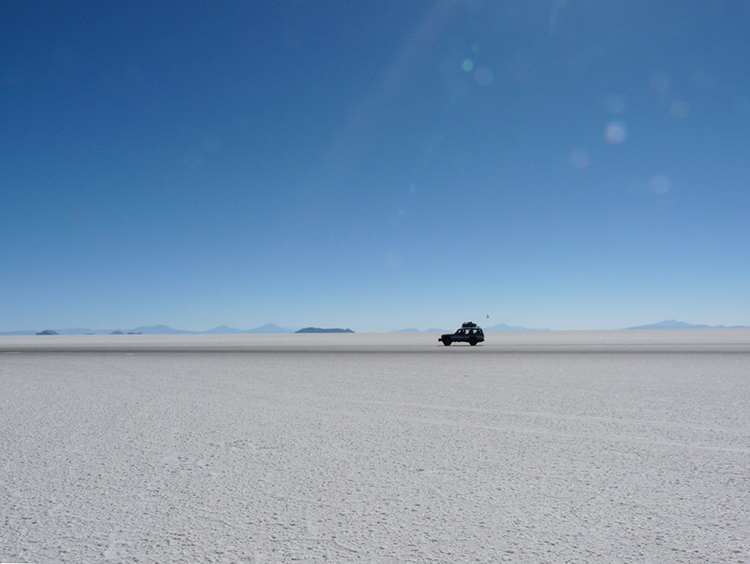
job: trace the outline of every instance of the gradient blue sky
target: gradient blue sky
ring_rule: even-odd
[[[2,1],[0,26],[0,330],[78,327],[108,328],[158,324],[201,331],[223,323],[245,329],[271,322],[284,326],[344,326],[363,331],[454,326],[467,319],[553,329],[609,329],[673,318],[707,324],[750,324],[750,3],[726,1],[462,0],[406,1],[295,0],[255,1]]]

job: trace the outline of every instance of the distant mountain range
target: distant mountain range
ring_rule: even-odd
[[[349,329],[324,329],[313,327],[308,327],[304,329],[286,328],[270,323],[259,327],[245,330],[224,325],[202,331],[196,331],[177,329],[164,325],[142,326],[126,330],[120,329],[100,329],[78,328],[10,331],[0,332],[1,336],[47,334],[76,335],[142,334],[146,335],[189,334],[271,334],[294,333],[330,333],[355,332]],[[746,326],[713,326],[702,324],[693,324],[675,320],[666,320],[656,323],[625,328],[629,330],[665,329],[729,329],[750,328]],[[484,328],[484,332],[499,331],[549,331],[549,329],[532,329],[500,323],[500,324]],[[415,328],[407,328],[390,332],[395,333],[446,333],[454,331],[444,329],[432,328],[421,331]]]
[[[721,325],[717,326],[711,326],[703,324],[692,324],[675,320],[667,320],[656,323],[647,325],[645,325],[625,328],[631,330],[654,329],[704,329],[708,328],[721,329],[749,328],[746,326],[725,326]]]
[[[94,329],[86,328],[48,329],[41,331],[32,330],[22,331],[0,332],[0,335],[34,335],[38,333],[68,335],[89,335],[93,334],[98,335],[121,334],[143,334],[147,335],[162,334],[258,334],[281,333],[294,333],[296,329],[285,328],[270,323],[257,328],[245,330],[229,327],[224,325],[203,331],[196,331],[177,329],[164,325],[147,326],[143,326],[125,330],[121,329]]]

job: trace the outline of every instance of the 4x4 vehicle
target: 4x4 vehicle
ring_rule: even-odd
[[[462,327],[452,334],[444,334],[437,339],[446,346],[450,346],[454,342],[468,342],[471,346],[475,346],[479,342],[484,342],[484,334],[482,329],[472,322],[464,322]]]

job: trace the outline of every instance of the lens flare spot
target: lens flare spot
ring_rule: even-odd
[[[665,95],[670,86],[670,79],[666,74],[662,72],[657,71],[652,73],[649,83],[651,89],[661,95]]]
[[[605,133],[605,138],[608,143],[615,145],[623,143],[625,140],[627,135],[625,126],[619,122],[611,122],[606,126]]]
[[[494,74],[490,69],[484,68],[480,68],[476,70],[474,77],[477,84],[481,86],[485,86],[489,85],[493,82],[494,78]]]
[[[472,71],[474,64],[472,60],[471,59],[467,59],[465,60],[464,60],[461,66],[462,70],[467,73]]]
[[[616,114],[620,114],[625,110],[626,104],[625,98],[623,96],[612,94],[607,98],[606,103],[606,109],[611,113]]]
[[[583,150],[574,150],[570,156],[570,162],[575,168],[580,169],[584,169],[588,167],[590,159],[588,151]]]
[[[649,187],[654,194],[663,194],[668,193],[671,187],[671,183],[668,177],[663,175],[659,175],[652,177],[649,183]]]
[[[676,101],[671,104],[670,109],[670,115],[676,120],[680,120],[684,119],[688,116],[690,108],[689,104],[685,101]]]

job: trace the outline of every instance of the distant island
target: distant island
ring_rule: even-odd
[[[354,331],[350,329],[334,328],[326,328],[309,327],[298,330],[294,333],[354,333]]]
[[[59,335],[59,333],[53,330],[51,330],[47,329],[40,332],[36,333],[36,335]]]

